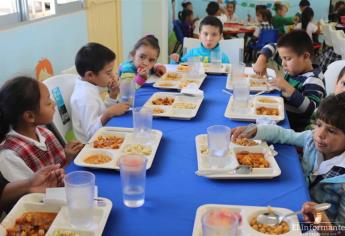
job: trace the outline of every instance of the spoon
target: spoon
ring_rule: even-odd
[[[292,216],[295,215],[302,213],[302,210],[298,211],[297,211],[284,215],[279,215],[272,211],[266,212],[261,214],[257,216],[257,222],[261,224],[273,225],[277,225],[287,218]],[[331,204],[329,203],[323,203],[313,206],[313,208],[317,211],[322,211],[326,210],[331,207]]]
[[[205,170],[199,170],[195,172],[196,175],[201,176],[208,176],[226,174],[250,174],[252,171],[252,167],[251,167],[247,165],[240,165],[233,169],[217,169],[211,170],[213,169]]]

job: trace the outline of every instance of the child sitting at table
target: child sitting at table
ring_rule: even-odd
[[[280,35],[286,34],[285,33],[285,29],[284,27],[288,25],[292,25],[298,20],[297,17],[287,17],[285,16],[288,10],[288,7],[280,2],[275,2],[274,5],[273,9],[276,13],[272,20],[272,23],[275,28],[278,29]]]
[[[273,44],[268,45],[263,48],[253,68],[257,74],[265,73],[267,65],[268,59],[274,56],[278,50],[281,59],[283,67],[286,73],[284,78],[278,76],[270,82],[271,85],[280,89],[285,102],[285,106],[291,127],[296,131],[303,131],[310,121],[310,118],[316,108],[326,93],[324,83],[324,76],[318,67],[313,68],[312,61],[312,56],[314,51],[312,41],[306,32],[301,30],[297,30],[286,34],[278,40],[277,45]]]
[[[169,56],[173,63],[178,63],[179,61],[184,62],[188,61],[188,58],[193,57],[200,57],[202,62],[206,63],[210,63],[211,52],[216,51],[220,52],[221,50],[219,44],[220,39],[221,41],[223,30],[223,26],[220,20],[213,16],[207,16],[201,21],[200,26],[200,40],[201,42],[200,47],[191,49],[180,59],[179,54],[173,54]],[[229,59],[226,54],[222,53],[221,58],[222,63],[229,63]]]
[[[160,77],[166,72],[165,66],[161,64],[156,64],[158,58],[160,53],[160,49],[158,40],[155,36],[151,35],[147,35],[140,39],[135,45],[133,49],[130,53],[130,59],[122,63],[119,67],[118,73],[121,79],[133,78],[135,81],[138,88],[143,85],[151,74],[154,74]]]
[[[81,76],[76,81],[74,89],[70,99],[72,124],[73,124],[73,130],[76,137],[83,142],[87,142],[98,129],[105,125],[108,120],[114,116],[119,116],[125,113],[129,108],[129,104],[121,103],[117,103],[116,99],[119,93],[118,78],[115,76],[113,71],[115,59],[115,54],[109,48],[97,43],[88,43],[79,50],[76,56],[75,63],[77,72]],[[109,97],[103,101],[100,95],[100,88],[109,88]]]
[[[235,22],[239,21],[239,17],[237,16],[235,12],[236,6],[236,1],[230,1],[226,3],[226,7],[227,19],[228,22]]]
[[[259,125],[249,133],[243,132],[246,127],[239,127],[232,130],[232,140],[239,137],[263,140],[269,142],[294,145],[302,147],[304,151],[302,159],[302,165],[306,181],[309,187],[311,197],[313,201],[320,203],[327,202],[331,204],[331,208],[327,212],[328,217],[335,223],[341,225],[345,224],[345,134],[345,92],[335,95],[330,95],[321,102],[316,114],[316,125],[313,131],[309,130],[300,133],[274,125]]]
[[[31,178],[35,172],[46,166],[53,164],[59,164],[63,167],[76,156],[83,146],[80,142],[76,141],[66,144],[65,150],[51,131],[41,126],[51,123],[55,109],[55,103],[50,99],[50,95],[47,87],[43,83],[31,78],[21,76],[7,81],[0,89],[0,172],[5,179],[10,182]]]
[[[298,23],[295,28],[296,29],[301,29],[307,32],[307,33],[313,42],[313,34],[317,34],[320,33],[320,27],[316,25],[312,22],[314,16],[314,12],[311,7],[306,7],[302,13],[301,18],[301,23]]]

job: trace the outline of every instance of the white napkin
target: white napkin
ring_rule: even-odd
[[[46,189],[46,193],[44,198],[44,202],[46,203],[57,204],[67,204],[65,189],[64,187],[60,187],[58,188],[48,188]],[[94,197],[97,198],[98,196],[98,188],[99,187],[95,186]]]
[[[205,93],[201,90],[197,88],[197,84],[193,83],[188,84],[185,88],[184,87],[181,91],[182,94],[190,95],[195,96],[203,96],[204,94]]]

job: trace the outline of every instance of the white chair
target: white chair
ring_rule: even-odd
[[[343,60],[345,60],[345,34],[343,30],[337,30],[336,35],[336,41],[337,47]]]
[[[229,57],[231,65],[232,64],[239,64],[240,60],[242,60],[244,45],[244,39],[242,38],[233,38],[235,39],[221,40],[220,43],[219,42],[222,51]],[[195,48],[199,47],[200,43],[200,39],[191,38],[187,38],[185,37],[183,41],[183,50],[184,54],[188,52],[191,48]]]
[[[330,34],[330,30],[332,26],[329,24],[325,24],[323,31],[324,41],[325,39],[325,44],[330,47],[332,47],[332,42]]]
[[[337,37],[337,30],[333,28],[330,28],[330,35],[332,43],[333,49],[334,49],[334,53],[337,53],[335,54],[341,55],[340,45],[339,45]]]
[[[341,70],[345,65],[345,60],[338,60],[328,65],[327,69],[324,74],[325,78],[325,82],[327,95],[334,93],[337,79]]]
[[[70,99],[78,76],[73,74],[60,74],[62,75],[57,75],[49,78],[42,82],[48,87],[48,88],[52,98],[56,104],[56,111],[53,117],[53,122],[52,126],[53,130],[57,132],[61,142],[61,140],[65,143],[73,138],[72,125],[70,114],[71,114]]]
[[[78,73],[75,66],[73,66],[71,67],[66,69],[61,72],[63,74],[78,74]]]

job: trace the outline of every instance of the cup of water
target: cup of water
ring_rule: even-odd
[[[200,71],[201,61],[201,57],[192,57],[188,58],[188,63],[191,67],[192,68],[190,72],[189,71],[189,76],[193,78],[197,78],[200,77]]]
[[[230,142],[230,137],[231,131],[229,127],[222,125],[215,125],[207,128],[207,132],[208,136],[207,135],[209,155],[208,154],[209,165],[217,167],[222,168],[229,164],[230,160],[227,156],[228,151]]]
[[[240,79],[244,77],[245,68],[245,64],[240,62],[239,64],[232,64],[231,69],[231,79],[234,81],[238,79]]]
[[[64,179],[67,202],[71,225],[76,228],[80,228],[87,229],[94,228],[95,224],[93,220],[94,214],[93,215],[94,205],[95,177],[93,173],[86,171],[75,171],[66,175]]]
[[[132,110],[133,114],[134,142],[138,144],[146,145],[150,145],[151,143],[152,135],[152,109],[147,107],[137,107]]]
[[[122,186],[123,202],[125,206],[133,208],[139,207],[143,205],[145,201],[145,188],[146,170],[147,160],[144,156],[132,154],[133,155],[126,155],[122,156],[119,160],[120,172]]]
[[[240,224],[241,216],[237,213],[231,212],[230,210],[226,209],[210,209],[203,215],[201,220],[202,222],[202,235],[205,236],[237,236],[238,234],[238,229]]]
[[[122,103],[128,103],[133,109],[134,105],[134,101],[135,97],[136,87],[134,79],[120,79],[120,89],[119,102]]]
[[[249,108],[250,88],[250,83],[248,78],[240,78],[242,79],[237,79],[233,81],[233,112],[236,113],[245,114],[249,112]]]
[[[217,67],[221,67],[222,61],[222,54],[221,50],[211,50],[210,55],[210,60],[213,66]]]

